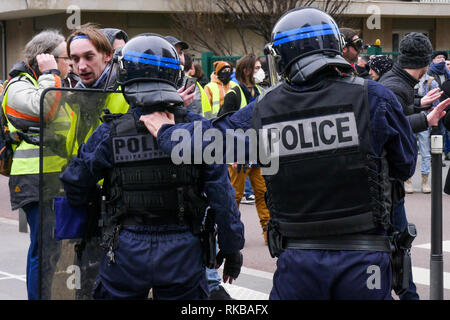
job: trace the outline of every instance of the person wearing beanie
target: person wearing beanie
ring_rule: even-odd
[[[427,114],[423,111],[418,112],[417,107],[421,107],[432,106],[433,102],[440,98],[441,93],[438,88],[431,90],[423,97],[415,97],[415,91],[414,87],[418,84],[420,79],[425,75],[433,49],[430,41],[424,34],[413,32],[405,36],[400,43],[398,61],[393,67],[380,78],[379,82],[392,91],[400,103],[414,133],[420,132],[428,129],[429,126],[435,126],[444,115],[443,111],[450,100],[439,104],[434,110]],[[397,203],[393,204],[394,207],[392,220],[395,229],[400,232],[404,230],[408,224],[403,197]],[[411,271],[408,291],[399,296],[401,300],[418,300],[419,298],[413,280]]]
[[[224,101],[224,98],[228,91],[238,85],[237,83],[231,80],[232,69],[230,64],[225,61],[217,61],[213,64],[215,71],[211,75],[211,81],[204,88],[212,109],[211,114],[203,115],[209,119],[216,117],[218,112]]]
[[[391,90],[396,96],[402,106],[403,110],[409,121],[414,133],[426,130],[431,124],[437,112],[442,117],[440,109],[427,115],[424,111],[420,111],[421,107],[431,106],[433,102],[441,97],[442,93],[438,88],[431,90],[423,97],[415,97],[414,88],[427,70],[433,49],[429,40],[424,34],[413,32],[405,36],[400,43],[398,62],[387,72],[379,79],[379,82]]]
[[[384,55],[379,55],[372,57],[368,62],[369,69],[369,73],[372,79],[372,80],[377,81],[388,71],[392,68],[393,64],[393,60],[388,57]]]

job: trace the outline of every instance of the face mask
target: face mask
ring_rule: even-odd
[[[231,72],[221,72],[220,74],[219,72],[218,78],[222,83],[226,85],[227,84],[228,84],[231,78]]]
[[[265,74],[264,70],[261,67],[254,75],[255,82],[256,84],[260,83],[264,81],[266,75]]]

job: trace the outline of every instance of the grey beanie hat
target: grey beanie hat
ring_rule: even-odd
[[[400,53],[398,60],[399,67],[405,69],[418,69],[422,68],[426,66],[430,63],[431,59],[431,55],[433,50],[430,40],[424,35],[420,33],[416,32],[412,32],[407,35],[401,40],[399,49]]]

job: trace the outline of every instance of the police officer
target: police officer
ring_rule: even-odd
[[[183,111],[183,101],[175,87],[180,75],[180,61],[175,48],[161,36],[154,34],[142,34],[130,40],[124,47],[119,57],[119,81],[131,110],[128,114],[105,117],[106,123],[102,124],[80,148],[79,153],[61,176],[69,202],[74,206],[86,203],[99,180],[105,178],[105,211],[103,215],[102,245],[105,249],[92,296],[97,299],[121,298],[144,299],[153,287],[153,299],[206,299],[208,295],[204,266],[216,264],[204,249],[215,252],[215,244],[206,240],[215,238],[213,214],[218,227],[219,250],[217,257],[219,266],[225,258],[224,281],[232,282],[238,276],[242,263],[241,249],[244,243],[243,226],[227,180],[226,166],[174,165],[168,155],[161,151],[153,138],[138,120],[140,116],[156,110],[173,112],[178,121],[191,121],[202,117]]]
[[[390,244],[385,234],[390,228],[390,194],[388,174],[404,181],[414,173],[416,159],[416,142],[408,122],[392,93],[378,83],[346,75],[352,72],[352,67],[342,56],[343,40],[333,19],[322,11],[312,8],[298,8],[285,13],[275,25],[272,34],[272,42],[267,48],[275,59],[278,74],[285,80],[257,100],[233,114],[225,115],[209,124],[202,122],[203,130],[215,127],[225,135],[228,128],[270,129],[279,137],[279,169],[276,174],[264,176],[268,190],[266,200],[271,216],[268,233],[269,249],[278,259],[270,299],[391,299],[391,283]],[[171,133],[182,125],[174,125],[173,117],[165,113],[155,113],[141,118],[151,133],[157,137],[158,144],[166,153],[176,146],[176,141],[171,141]]]

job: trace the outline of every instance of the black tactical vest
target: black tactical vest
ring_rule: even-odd
[[[305,91],[299,91],[285,83],[276,87],[255,103],[252,122],[255,129],[275,130],[279,144],[279,169],[276,174],[264,176],[267,187],[267,205],[271,215],[271,222],[283,236],[296,238],[319,237],[357,233],[388,225],[390,209],[390,185],[388,181],[387,161],[382,158],[376,158],[370,155],[370,121],[367,86],[361,78],[334,78],[325,80]]]
[[[108,174],[106,186],[108,214],[114,221],[124,217],[144,217],[146,222],[153,221],[164,224],[189,224],[192,210],[197,204],[192,202],[192,194],[200,198],[202,185],[199,166],[183,164],[177,165],[173,164],[170,157],[159,149],[155,139],[148,131],[142,122],[135,120],[133,114],[127,113],[111,122],[111,129],[110,136],[112,145],[114,161],[114,167]]]

